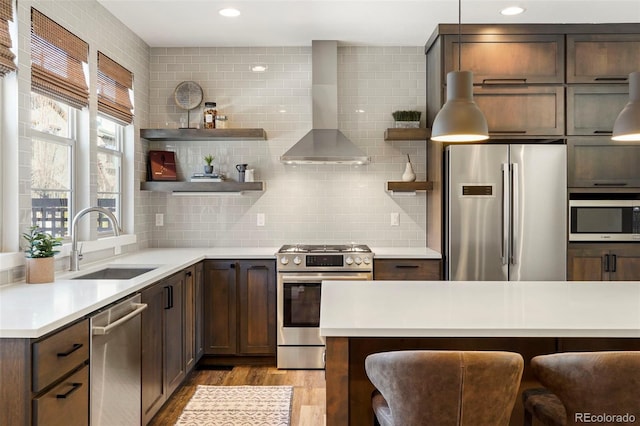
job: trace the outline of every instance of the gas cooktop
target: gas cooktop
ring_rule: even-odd
[[[359,244],[331,245],[316,245],[297,244],[293,245],[283,245],[280,249],[278,253],[371,253],[371,249],[367,245]]]

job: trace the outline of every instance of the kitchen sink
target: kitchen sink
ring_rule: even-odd
[[[121,280],[130,279],[155,269],[157,267],[106,267],[106,268],[71,278],[74,279],[86,279]]]

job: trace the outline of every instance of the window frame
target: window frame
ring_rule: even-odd
[[[119,191],[115,192],[102,192],[96,184],[96,199],[99,200],[101,194],[117,194],[116,209],[115,215],[118,220],[120,227],[124,229],[124,220],[123,216],[124,208],[124,190],[123,186],[124,182],[125,153],[126,131],[126,126],[114,118],[102,113],[97,114],[98,119],[110,120],[116,127],[116,131],[114,136],[117,142],[117,149],[108,148],[99,146],[98,141],[100,137],[98,130],[100,126],[96,125],[96,173],[99,173],[98,155],[101,153],[112,156],[117,157],[119,162],[119,170],[117,174],[118,187]],[[113,230],[102,231],[98,223],[97,232],[98,238],[114,234]]]

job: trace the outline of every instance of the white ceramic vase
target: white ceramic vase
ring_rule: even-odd
[[[411,182],[415,181],[416,177],[416,176],[411,163],[408,154],[407,156],[408,160],[405,167],[405,170],[402,176],[402,181],[407,182]]]

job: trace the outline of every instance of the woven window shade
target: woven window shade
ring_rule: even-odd
[[[31,12],[31,53],[32,91],[48,96],[77,108],[82,108],[88,106],[89,93],[82,63],[88,63],[88,44],[32,7]]]
[[[0,77],[17,69],[14,62],[15,56],[11,51],[12,43],[9,31],[8,21],[12,21],[13,19],[12,0],[0,0]]]
[[[133,121],[132,105],[130,95],[133,83],[133,74],[129,71],[102,53],[98,51],[98,111],[126,124],[131,124]]]

